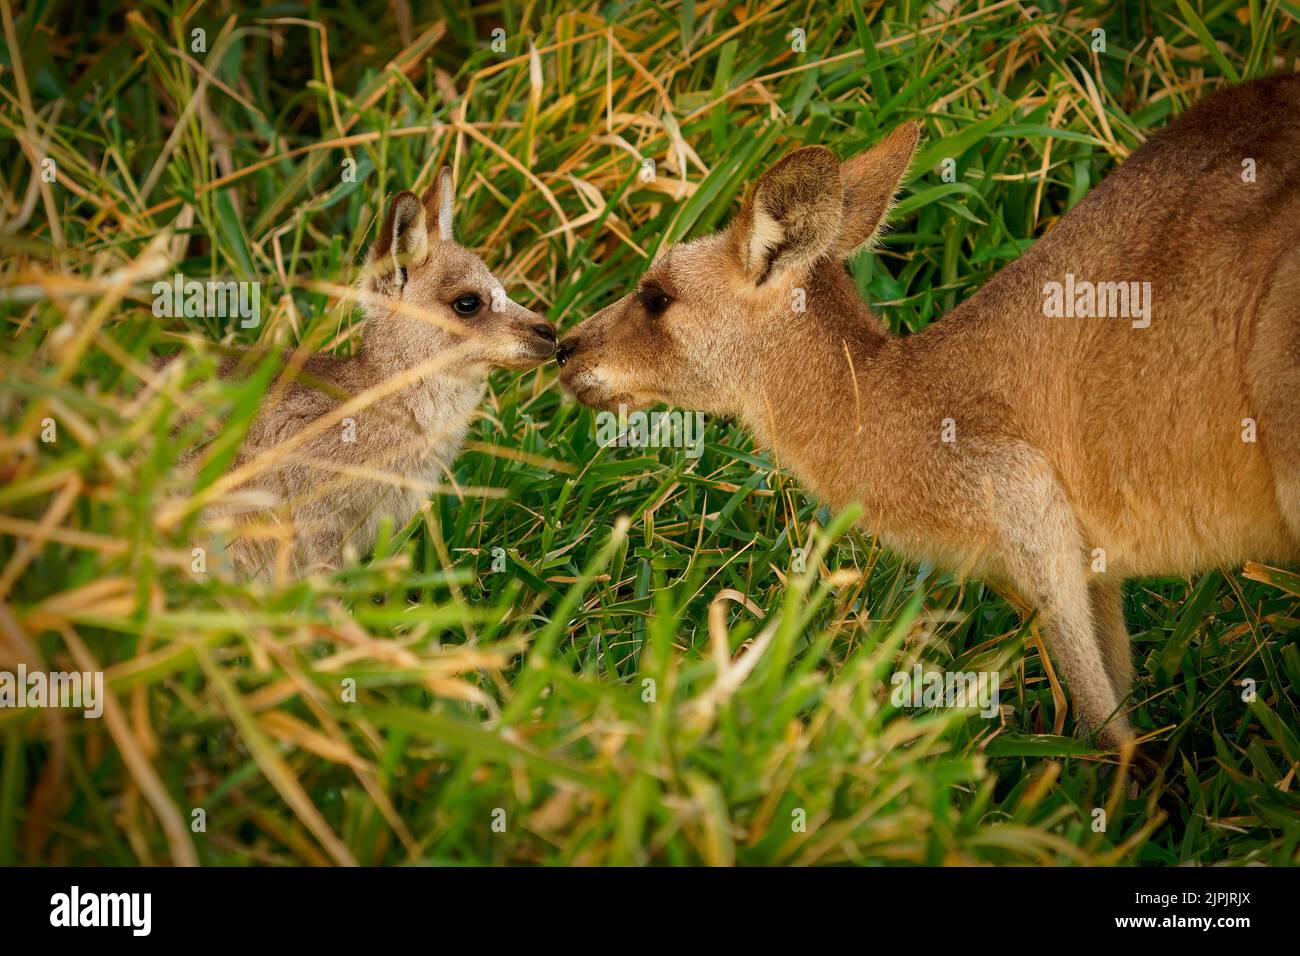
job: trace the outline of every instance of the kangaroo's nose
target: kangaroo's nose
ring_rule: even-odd
[[[574,338],[569,338],[559,344],[556,351],[556,358],[557,362],[560,366],[564,366],[575,350]]]
[[[544,322],[540,322],[531,326],[532,331],[544,340],[553,345],[554,345],[557,339],[555,328],[550,323]]]

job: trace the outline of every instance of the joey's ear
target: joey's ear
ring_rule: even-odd
[[[844,205],[840,236],[836,244],[836,253],[841,257],[846,257],[876,237],[914,154],[920,136],[920,125],[914,122],[908,122],[898,127],[876,146],[849,159],[841,167]]]
[[[409,191],[401,191],[393,197],[378,235],[371,247],[368,257],[368,268],[377,289],[387,294],[396,294],[405,285],[409,267],[422,260],[427,253],[429,242],[425,208],[415,194]]]
[[[437,224],[437,236],[442,241],[452,241],[454,237],[454,185],[450,168],[442,166],[435,175],[434,181],[421,199],[428,215],[428,222]]]
[[[838,160],[826,147],[814,146],[799,149],[783,158],[762,175],[743,208],[735,225],[736,251],[746,272],[760,286],[772,275],[788,269],[806,269],[833,247],[839,235],[843,201]]]

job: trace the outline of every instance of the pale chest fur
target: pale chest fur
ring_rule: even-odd
[[[247,487],[269,494],[274,503],[260,518],[279,525],[288,516],[294,529],[294,563],[299,574],[321,565],[336,566],[347,549],[363,556],[374,545],[381,523],[387,520],[395,533],[438,491],[451,485],[452,469],[485,388],[483,380],[447,379],[424,382],[396,394],[314,437],[302,450],[265,472]],[[244,461],[269,452],[330,407],[298,409],[300,416],[265,414],[251,432],[243,450]],[[231,558],[254,573],[267,571],[273,560],[274,544],[249,537],[232,542]]]
[[[482,382],[440,382],[399,396],[401,407],[409,413],[409,425],[394,437],[394,452],[386,467],[390,480],[369,482],[358,498],[361,513],[348,541],[360,555],[373,545],[381,520],[390,519],[394,530],[401,528],[436,491],[451,484],[452,469],[485,388]]]

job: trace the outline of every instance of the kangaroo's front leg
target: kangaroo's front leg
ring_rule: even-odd
[[[1050,466],[1035,450],[1022,446],[1011,446],[990,457],[991,506],[1001,561],[1011,584],[1038,610],[1048,649],[1068,685],[1077,720],[1105,746],[1116,747],[1135,735],[1120,708],[1121,697],[1110,674],[1093,613],[1084,548],[1073,511]]]

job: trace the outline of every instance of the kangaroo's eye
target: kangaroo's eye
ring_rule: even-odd
[[[477,312],[481,306],[482,302],[478,295],[474,294],[467,294],[459,297],[453,301],[452,306],[456,313],[465,316],[471,315]]]
[[[670,297],[660,289],[648,289],[641,292],[639,297],[642,305],[650,315],[659,315],[666,311],[671,303]]]

